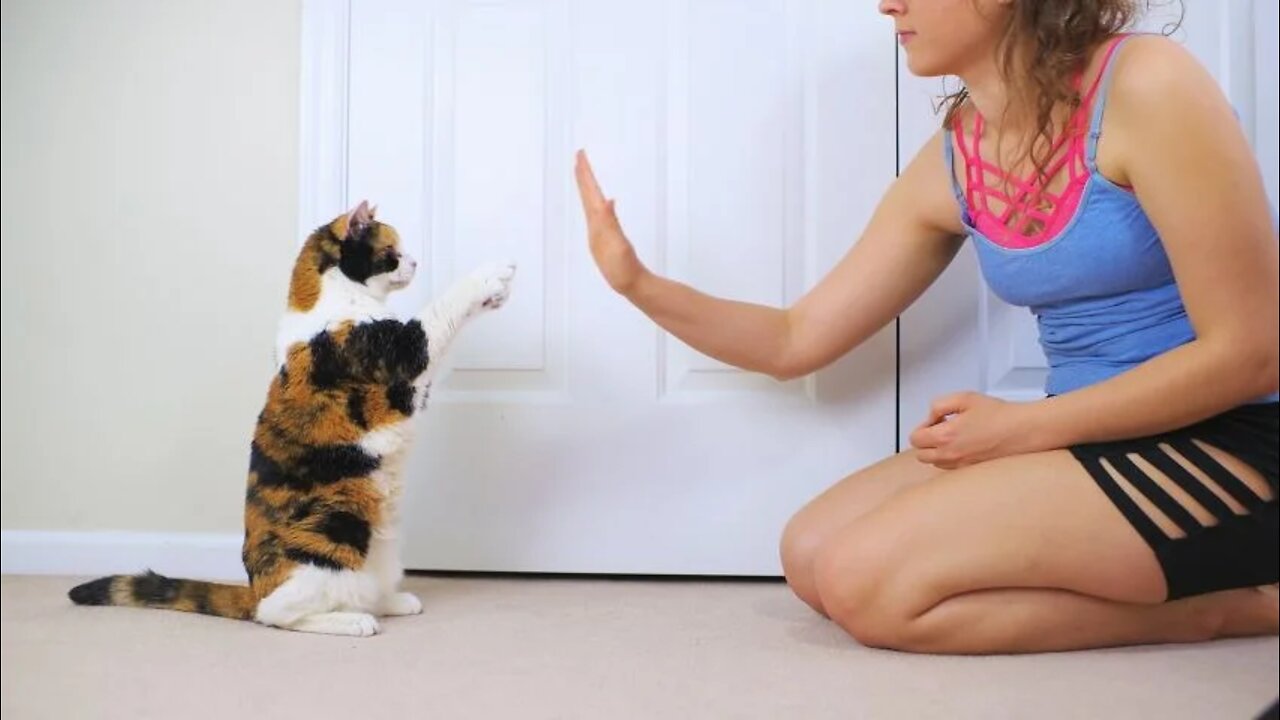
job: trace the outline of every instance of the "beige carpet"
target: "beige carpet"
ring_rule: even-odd
[[[492,718],[664,718],[1161,718],[1252,718],[1277,694],[1277,639],[1024,657],[948,658],[915,656],[860,648],[773,583],[413,577],[406,584],[424,599],[425,615],[385,621],[382,635],[367,639],[320,637],[273,630],[245,623],[161,611],[72,607],[64,596],[72,579],[7,577],[0,581],[0,665],[3,720],[103,718],[261,719]]]

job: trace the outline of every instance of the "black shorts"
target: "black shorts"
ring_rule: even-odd
[[[1155,553],[1166,577],[1169,600],[1229,589],[1267,585],[1280,581],[1277,511],[1278,456],[1280,452],[1280,402],[1241,406],[1182,429],[1141,438],[1079,445],[1069,449]],[[1270,487],[1270,497],[1263,497],[1206,452],[1201,444],[1225,451],[1260,473]],[[1171,536],[1130,497],[1130,492],[1140,493],[1169,522],[1182,532]],[[1203,523],[1169,491],[1174,484],[1214,519]],[[1144,466],[1156,468],[1160,475],[1149,475]],[[1112,474],[1120,475],[1127,489]]]

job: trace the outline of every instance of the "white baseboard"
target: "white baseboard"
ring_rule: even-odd
[[[198,579],[245,582],[247,578],[241,562],[242,537],[235,534],[105,532],[66,532],[3,530],[0,534],[0,571],[4,574],[91,576],[139,572],[149,569],[168,576]]]

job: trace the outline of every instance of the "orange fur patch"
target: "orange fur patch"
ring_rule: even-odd
[[[319,269],[319,259],[316,252],[308,246],[300,254],[293,268],[289,287],[288,300],[288,309],[298,312],[305,312],[313,308],[318,301],[321,290],[321,275]]]

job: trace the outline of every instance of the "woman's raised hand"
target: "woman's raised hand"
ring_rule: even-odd
[[[623,232],[614,210],[614,201],[606,199],[600,188],[584,151],[579,150],[576,157],[575,175],[580,193],[587,225],[589,245],[594,260],[605,279],[614,290],[624,295],[631,291],[640,277],[647,271],[636,255],[633,247]]]

